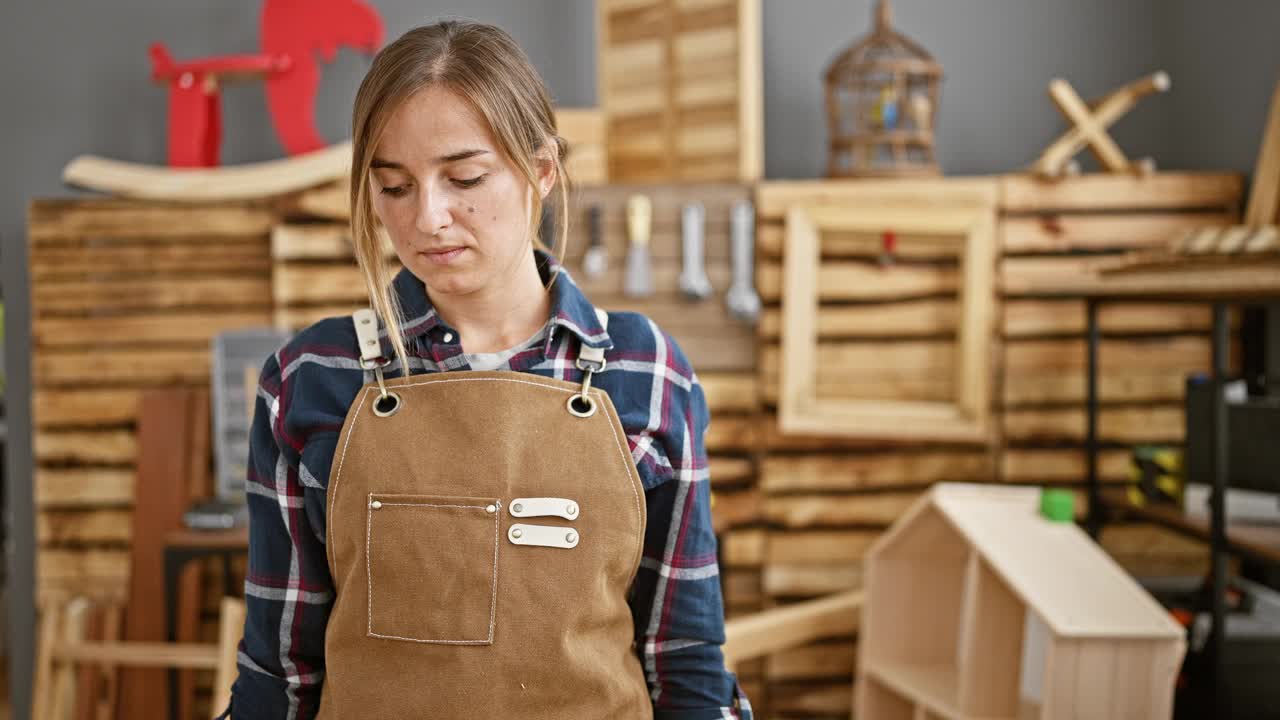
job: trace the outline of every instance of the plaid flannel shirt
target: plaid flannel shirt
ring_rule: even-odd
[[[607,333],[600,325],[591,304],[551,255],[535,250],[543,284],[558,275],[552,290],[552,310],[543,342],[510,358],[506,369],[576,382],[582,378],[574,363],[581,344],[606,348],[607,369],[593,377],[593,385],[607,392],[616,407],[645,490],[648,517],[642,562],[628,596],[634,622],[636,646],[657,720],[751,719],[751,705],[723,661],[724,624],[716,539],[712,531],[708,464],[703,440],[710,416],[696,375],[677,343],[645,315],[627,312],[611,313]],[[234,720],[312,718],[318,711],[325,674],[324,635],[335,592],[324,547],[326,487],[338,435],[352,400],[373,375],[360,369],[355,334],[349,317],[326,318],[299,332],[263,364],[251,430],[247,492],[250,529],[249,563],[245,587],[247,615],[229,713]],[[469,369],[457,334],[433,310],[421,281],[404,269],[392,281],[404,313],[411,374]],[[398,359],[387,367],[388,378],[402,375]],[[384,354],[394,358],[383,329]]]

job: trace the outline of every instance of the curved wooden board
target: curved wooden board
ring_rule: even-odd
[[[200,201],[253,199],[295,192],[341,180],[351,171],[351,141],[345,141],[321,150],[292,157],[262,162],[211,168],[176,168],[128,162],[88,155],[76,157],[63,169],[63,181],[72,185],[126,197],[195,202]]]

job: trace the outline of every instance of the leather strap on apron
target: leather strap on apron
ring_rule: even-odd
[[[607,394],[590,386],[593,374],[605,369],[604,351],[582,345],[579,351],[580,384],[523,373],[459,371],[385,379],[373,311],[353,313],[364,366],[375,374],[350,406],[339,439],[326,497],[327,555],[336,594],[326,633],[326,672],[320,718],[490,718],[651,720],[652,706],[634,644],[634,628],[627,595],[640,563],[646,518],[643,490],[616,411]]]

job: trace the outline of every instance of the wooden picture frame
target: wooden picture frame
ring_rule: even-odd
[[[783,262],[782,350],[779,401],[779,427],[784,434],[827,435],[889,440],[987,443],[991,428],[991,335],[994,313],[995,208],[984,204],[930,205],[904,202],[896,205],[891,202],[842,206],[791,206],[786,215],[786,250]],[[816,391],[821,234],[825,231],[864,232],[878,235],[889,229],[898,234],[919,237],[959,251],[961,273],[959,329],[957,335],[956,396],[954,402],[866,400],[819,397]]]

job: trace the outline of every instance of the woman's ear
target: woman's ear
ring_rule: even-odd
[[[557,165],[554,158],[558,155],[558,145],[555,139],[551,137],[536,154],[539,191],[541,197],[545,199],[553,188],[557,179]]]

